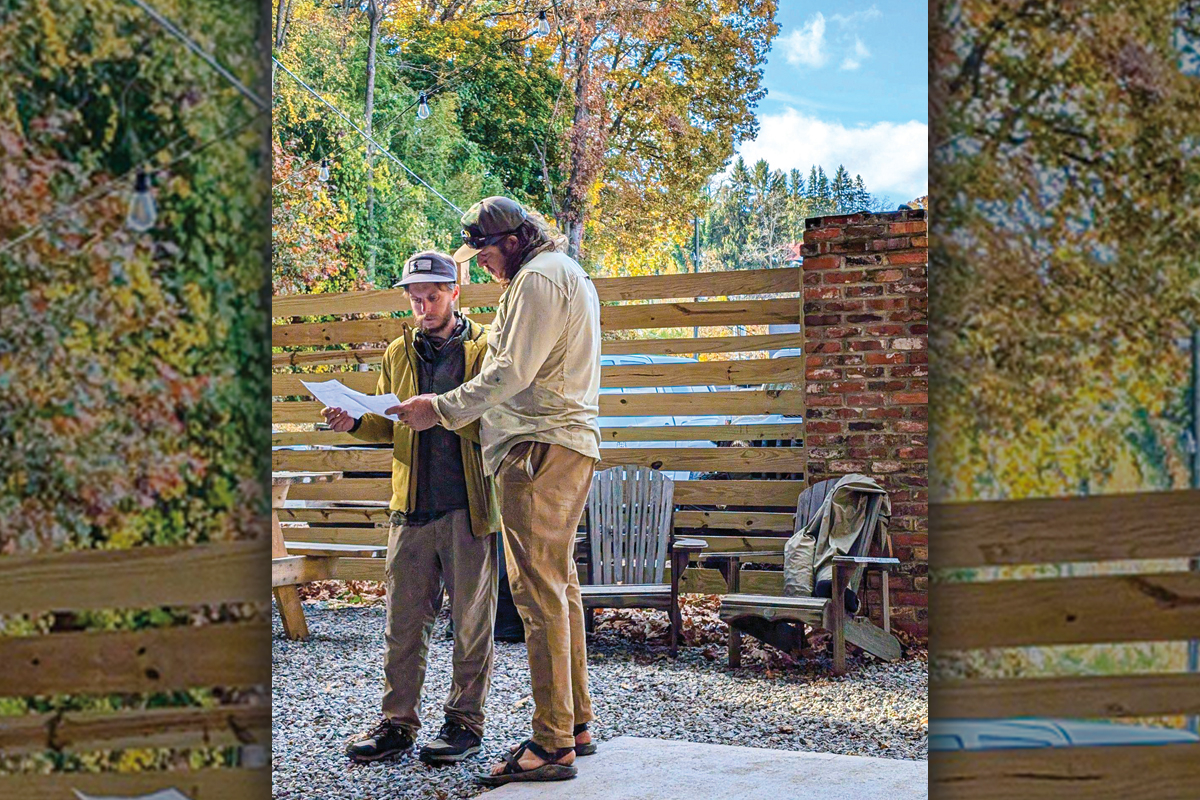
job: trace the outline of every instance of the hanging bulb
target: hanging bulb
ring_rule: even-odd
[[[536,32],[538,35],[545,36],[549,35],[551,30],[546,11],[542,10],[539,14],[536,28]]]
[[[323,159],[320,168],[318,176],[319,180],[323,182],[329,181],[330,177],[330,173],[329,164],[327,159]]]
[[[131,197],[126,223],[128,228],[137,232],[146,232],[152,228],[156,220],[156,205],[151,190],[149,177],[143,169],[139,168],[136,177],[134,192]]]
[[[419,101],[417,113],[417,118],[423,120],[429,117],[431,112],[427,103],[426,95],[423,91],[419,97]]]

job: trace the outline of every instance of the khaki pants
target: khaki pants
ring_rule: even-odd
[[[596,461],[568,448],[541,442],[527,442],[516,445],[500,465],[497,475],[506,560],[514,603],[524,623],[534,702],[533,741],[549,751],[574,745],[573,726],[593,719],[587,685],[586,645],[579,583],[573,555],[576,530],[585,505]]]
[[[460,509],[424,525],[392,525],[389,534],[386,573],[387,603],[384,715],[415,736],[420,727],[420,695],[425,675],[429,640],[434,621],[442,603],[443,584],[450,599],[454,633],[452,689],[443,709],[447,719],[464,725],[482,737],[485,703],[493,660],[493,634],[497,597],[497,563],[494,534],[479,538],[472,535],[469,512]]]

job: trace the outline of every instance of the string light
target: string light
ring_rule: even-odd
[[[427,102],[426,94],[422,92],[419,97],[417,115],[418,119],[424,120],[430,116],[430,109]]]
[[[551,30],[546,11],[543,10],[539,12],[538,19],[536,26],[536,35],[545,36],[549,35]]]
[[[318,177],[320,181],[325,182],[330,181],[330,173],[329,164],[327,159],[322,159]]]
[[[136,175],[134,191],[131,196],[128,213],[126,219],[126,226],[133,231],[141,233],[149,230],[154,226],[156,219],[156,204],[151,189],[149,176],[144,169],[139,168]]]
[[[318,100],[337,115],[350,127],[379,150],[384,155],[403,169],[411,177],[439,198],[460,215],[464,213],[462,209],[458,207],[419,176],[373,137],[357,125],[343,112],[316,91],[276,58],[272,57],[272,62],[287,74],[313,97]]]

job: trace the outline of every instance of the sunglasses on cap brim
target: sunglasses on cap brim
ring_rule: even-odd
[[[514,231],[509,231],[491,235],[483,236],[474,236],[465,230],[461,234],[463,243],[474,249],[479,250],[496,243],[508,236],[514,233]]]

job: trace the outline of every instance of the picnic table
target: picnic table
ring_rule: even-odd
[[[308,638],[309,634],[297,590],[297,585],[334,578],[336,562],[339,557],[384,557],[387,547],[338,544],[315,544],[285,541],[278,511],[284,507],[290,486],[300,483],[332,482],[342,478],[343,472],[273,472],[272,477],[272,587],[286,637],[293,640]]]

